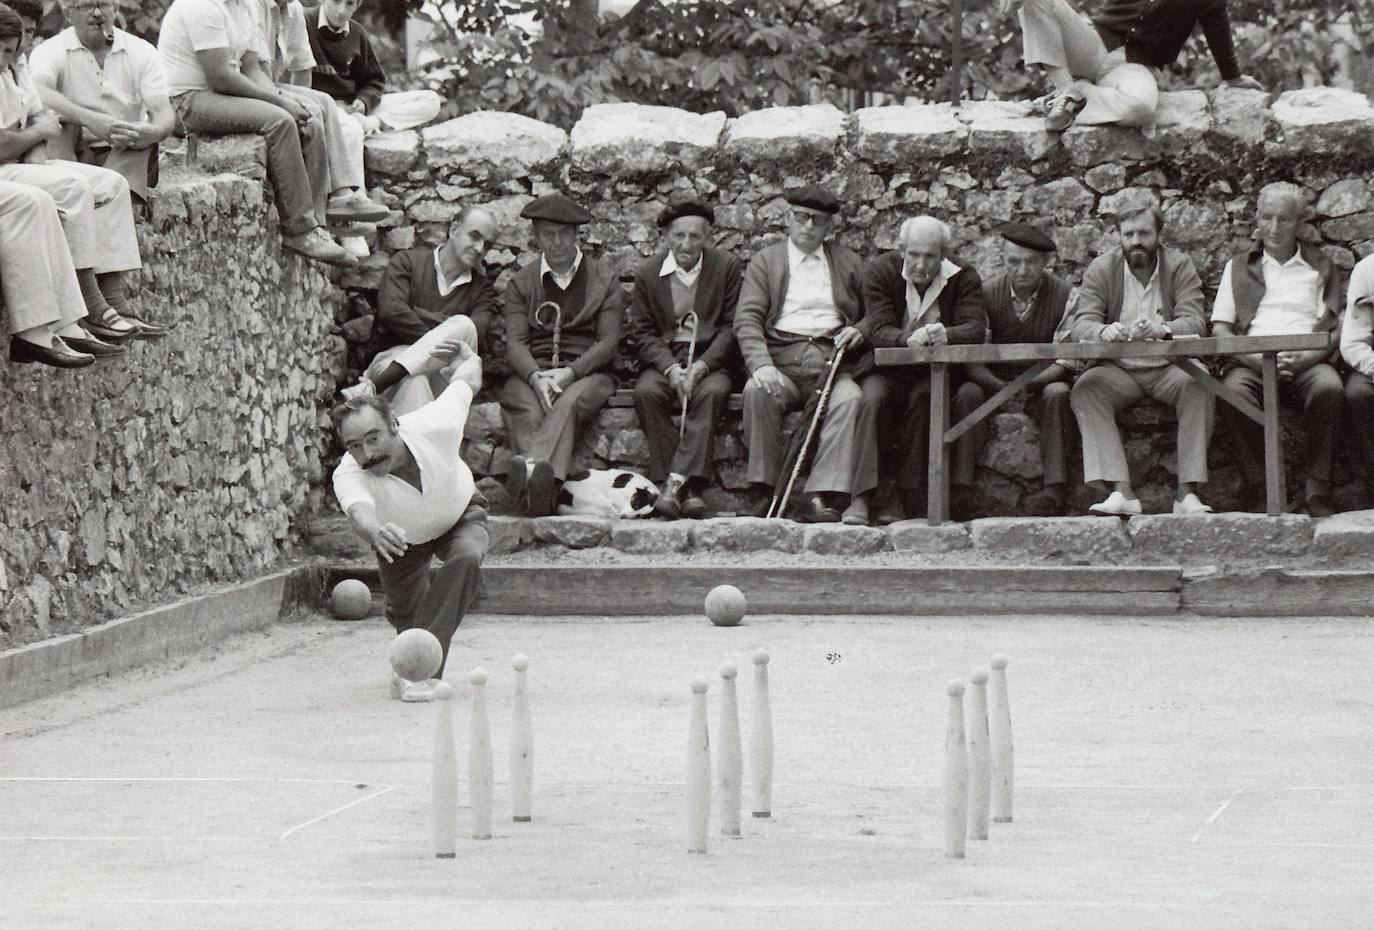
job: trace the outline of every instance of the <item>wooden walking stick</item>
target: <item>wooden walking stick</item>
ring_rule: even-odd
[[[562,313],[561,305],[553,301],[545,301],[536,307],[533,317],[535,324],[541,327],[552,330],[552,357],[551,368],[560,368],[561,317]],[[546,311],[552,311],[552,323],[546,322]]]
[[[815,411],[792,465],[789,477],[781,494],[775,492],[765,517],[769,519],[782,516],[805,461],[812,442],[825,415],[834,381],[844,355],[844,349],[837,347],[830,362],[826,377],[817,402]]]
[[[682,320],[682,325],[690,325],[691,333],[685,369],[686,374],[690,377],[690,371],[694,361],[694,355],[699,323],[698,317],[695,311],[687,311]],[[686,419],[691,392],[691,386],[689,383],[682,393],[678,441],[681,443],[685,433]]]

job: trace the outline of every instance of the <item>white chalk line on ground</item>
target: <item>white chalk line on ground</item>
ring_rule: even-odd
[[[1189,843],[1196,843],[1211,825],[1216,822],[1229,807],[1244,793],[1245,789],[1241,788],[1237,790],[1217,807],[1198,830],[1189,838]]]
[[[680,899],[615,900],[569,900],[547,899],[505,902],[541,909],[567,908],[628,910],[634,909],[658,910],[665,907],[698,907],[712,910],[731,909],[751,910],[770,909],[901,909],[963,908],[996,909],[1069,908],[1092,909],[1126,908],[1137,909],[1177,909],[1180,905],[1172,902],[1130,901],[1049,901],[1019,900],[999,901],[958,899],[927,901],[896,900],[892,901],[727,901]],[[93,900],[93,904],[122,906],[233,906],[237,907],[298,906],[396,907],[442,903],[447,906],[460,907],[466,904],[478,907],[491,905],[489,900],[438,898],[351,899],[317,898],[201,898],[183,899],[131,898]]]
[[[344,785],[370,787],[367,783],[356,780],[296,778],[286,777],[251,777],[181,776],[132,776],[128,777],[106,776],[0,776],[0,782],[36,782],[153,783],[279,783]]]
[[[307,821],[292,827],[282,833],[279,839],[286,839],[294,833],[304,828],[324,820],[334,815],[396,790],[397,786],[389,786],[366,796],[354,800]]]

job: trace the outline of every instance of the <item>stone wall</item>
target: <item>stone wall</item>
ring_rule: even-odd
[[[174,171],[164,178],[152,214],[138,225],[144,266],[136,300],[147,317],[175,327],[171,336],[156,343],[134,342],[126,356],[71,373],[37,366],[0,365],[0,393],[5,399],[0,428],[0,648],[125,614],[138,602],[163,601],[205,582],[251,577],[278,563],[294,541],[293,523],[322,481],[320,412],[343,372],[343,341],[330,333],[341,294],[312,264],[284,255],[259,181],[234,174],[188,176]]]
[[[532,197],[559,188],[579,198],[596,216],[586,231],[590,248],[626,274],[657,247],[656,214],[670,197],[694,192],[716,205],[718,241],[744,258],[783,235],[786,191],[815,180],[833,186],[847,202],[836,235],[866,257],[895,246],[898,224],[909,215],[931,211],[957,228],[959,252],[988,276],[999,269],[997,226],[1017,218],[1049,228],[1060,247],[1061,270],[1075,280],[1092,257],[1115,244],[1110,214],[1121,193],[1138,186],[1155,191],[1166,205],[1167,241],[1190,252],[1213,289],[1227,254],[1249,237],[1253,192],[1268,180],[1294,180],[1313,191],[1318,213],[1312,232],[1344,269],[1374,248],[1374,200],[1369,179],[1374,163],[1374,108],[1363,94],[1323,87],[1290,92],[1271,103],[1264,93],[1224,88],[1163,94],[1158,124],[1147,132],[1111,127],[1076,127],[1055,138],[1025,104],[1004,102],[874,108],[847,115],[828,105],[763,110],[737,118],[628,104],[591,106],[571,132],[510,113],[474,113],[423,130],[369,140],[366,158],[373,183],[396,212],[381,228],[381,248],[344,282],[364,294],[376,286],[391,250],[438,239],[463,203],[485,201],[499,218],[498,240],[487,259],[503,276],[528,257],[528,225],[517,214]],[[1015,512],[1040,477],[1034,428],[1021,412],[997,417],[980,476],[987,511]],[[1164,503],[1173,480],[1172,416],[1144,408],[1132,416],[1129,447],[1134,470],[1143,480],[1147,505]],[[629,411],[608,411],[584,452],[588,463],[644,467],[644,448]],[[470,458],[479,474],[501,474],[504,464],[499,418],[493,409],[481,411]],[[1228,449],[1215,442],[1213,495],[1227,498],[1236,480]],[[731,438],[722,448],[722,484],[737,487],[743,450]],[[353,341],[360,344],[368,329],[367,306],[358,303]],[[631,367],[619,369],[626,387]]]

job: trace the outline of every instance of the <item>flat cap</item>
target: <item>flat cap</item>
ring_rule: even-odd
[[[837,197],[828,190],[813,184],[787,194],[785,198],[787,202],[793,205],[807,208],[830,214],[838,213],[842,205]]]
[[[667,205],[658,216],[657,225],[661,228],[665,228],[677,219],[688,216],[699,216],[705,218],[708,223],[714,223],[714,212],[712,208],[699,200],[687,199]]]
[[[591,214],[566,195],[559,193],[551,193],[532,200],[521,212],[521,217],[533,220],[544,220],[556,223],[571,225],[580,225],[590,222],[592,218]]]
[[[1037,227],[1024,223],[1010,223],[1002,227],[999,231],[1000,236],[1008,241],[1032,250],[1044,253],[1056,252],[1057,247],[1053,240],[1045,233]]]

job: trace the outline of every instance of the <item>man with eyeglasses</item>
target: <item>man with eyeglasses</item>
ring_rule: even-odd
[[[763,516],[781,471],[781,426],[786,412],[801,407],[812,390],[822,384],[835,351],[856,351],[865,341],[855,325],[863,316],[862,260],[852,251],[828,240],[841,204],[833,193],[813,184],[789,194],[788,240],[763,249],[748,263],[734,320],[736,338],[750,376],[743,393],[745,439],[748,449],[747,476],[752,488],[747,514]],[[801,504],[801,519],[810,522],[836,522],[847,516],[850,522],[867,522],[865,495],[877,485],[877,470],[873,411],[862,404],[860,391],[850,372],[841,370],[834,379],[829,405],[814,446],[815,454]]]
[[[103,166],[124,175],[134,196],[146,201],[157,181],[158,145],[175,130],[175,115],[168,96],[165,73],[154,45],[115,26],[117,8],[114,0],[61,0],[61,9],[70,26],[35,48],[29,58],[30,71],[43,103],[60,117],[64,132],[49,151],[49,156]]]

